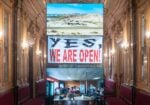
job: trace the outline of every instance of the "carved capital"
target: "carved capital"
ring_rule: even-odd
[[[115,37],[116,43],[120,43],[122,41],[123,35],[122,37],[123,27],[120,21],[118,21],[115,26]]]
[[[34,25],[33,21],[31,21],[27,29],[27,31],[33,34],[34,32]]]
[[[111,31],[114,32],[115,32],[115,24],[113,24],[111,28]]]
[[[115,31],[117,34],[118,36],[123,30],[123,28],[120,21],[118,21],[115,26]]]

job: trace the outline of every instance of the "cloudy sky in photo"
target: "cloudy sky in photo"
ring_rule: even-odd
[[[47,12],[48,16],[50,14],[72,14],[76,13],[85,14],[98,14],[103,15],[103,4],[56,4],[48,3],[47,6]]]

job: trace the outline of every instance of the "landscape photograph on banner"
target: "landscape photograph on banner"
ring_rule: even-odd
[[[103,35],[103,4],[47,4],[47,35]]]

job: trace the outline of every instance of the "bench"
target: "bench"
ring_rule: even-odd
[[[45,101],[39,98],[37,98],[29,100],[22,105],[46,105],[44,104],[45,102]]]
[[[106,98],[106,103],[107,101],[108,105],[131,105],[132,103],[132,91],[131,87],[129,87],[125,85],[121,85],[120,90],[120,97],[110,97]]]
[[[124,101],[129,105],[133,104],[132,103],[132,88],[128,86],[124,85],[121,85],[120,90],[120,98]]]
[[[24,103],[29,100],[30,100],[30,87],[28,86],[22,86],[24,87],[19,87],[18,90],[18,101],[19,105]]]
[[[105,80],[105,82],[104,93],[106,97],[115,97],[116,95],[116,83],[113,81],[109,80]]]
[[[21,104],[22,105],[44,105],[45,101],[45,96],[46,92],[45,94],[46,91],[45,86],[46,88],[46,84],[45,80],[41,81],[36,82],[36,98],[32,99],[31,97],[30,99],[30,90],[29,86],[27,87],[26,87],[19,89],[19,101]]]
[[[12,90],[7,92],[6,92],[0,95],[0,104],[3,105],[14,105],[14,100],[13,91]]]
[[[150,105],[150,93],[145,92],[141,91],[138,91],[136,92],[135,105]]]
[[[36,96],[38,97],[42,96],[40,97],[45,97],[46,93],[46,82],[47,81],[44,80],[36,82]]]
[[[31,101],[23,105],[44,105],[45,103],[46,87],[46,82],[47,81],[44,80],[36,82],[36,98],[31,100]]]

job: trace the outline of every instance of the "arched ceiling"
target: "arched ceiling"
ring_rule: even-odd
[[[46,32],[46,4],[49,3],[69,3],[67,2],[74,3],[85,3],[89,2],[94,3],[98,3],[102,2],[100,3],[104,2],[104,0],[19,0],[20,3],[22,1],[22,4],[20,6],[22,5],[22,7],[20,7],[20,8],[24,7],[22,8],[29,14],[28,16],[31,20],[32,21],[34,22],[32,23],[37,23],[37,24],[39,28],[41,32],[42,30],[42,33]]]
[[[105,31],[104,35],[108,34],[112,34],[110,33],[114,32],[115,27],[114,26],[118,23],[122,23],[122,21],[125,21],[120,19],[125,15],[125,11],[127,7],[128,3],[128,1],[126,0],[106,0],[105,3],[104,18],[104,22],[105,20],[104,25],[104,31]]]
[[[38,26],[41,31],[44,32],[45,31],[45,27],[46,19],[45,21],[46,17],[45,19],[46,10],[45,6],[46,4],[45,0],[23,0],[21,5],[20,6],[22,5],[22,7],[28,14],[27,13],[28,17],[32,20],[30,21],[33,21],[33,23],[37,23]],[[28,15],[29,14],[31,15]]]

